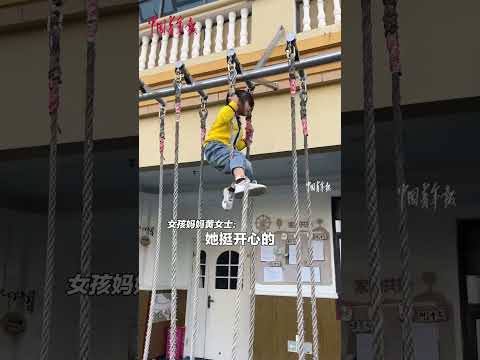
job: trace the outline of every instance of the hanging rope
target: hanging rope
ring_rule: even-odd
[[[249,304],[250,308],[249,317],[249,328],[248,351],[248,360],[253,360],[254,356],[254,346],[255,324],[255,306],[256,300],[255,296],[256,274],[256,270],[255,247],[251,244],[249,250],[250,266],[250,275]],[[247,146],[246,157],[249,161],[251,147],[253,136],[252,115],[250,110],[246,117],[246,142]],[[250,236],[253,232],[253,215],[254,199],[249,197],[247,206],[248,208],[248,219],[247,223],[248,228],[247,231]],[[253,90],[249,88],[248,91],[253,93]]]
[[[196,235],[194,269],[193,294],[193,307],[191,321],[191,332],[190,337],[191,341],[190,354],[190,359],[195,359],[194,354],[198,331],[198,305],[199,299],[198,294],[200,275],[200,262],[202,229],[198,226]],[[201,98],[201,107],[199,111],[200,119],[200,128],[201,132],[200,141],[200,162],[199,179],[198,202],[197,219],[201,220],[203,216],[203,181],[204,159],[204,143],[206,132],[206,120],[208,116],[207,103],[207,98]]]
[[[239,338],[240,316],[240,309],[241,295],[244,285],[245,252],[245,245],[241,245],[239,253],[239,264],[237,286],[237,293],[235,305],[234,330],[232,348],[232,360],[237,360],[237,351]],[[247,233],[247,226],[249,203],[249,197],[248,195],[250,178],[249,180],[247,180],[242,201],[241,233]],[[229,95],[232,96],[235,94],[235,86],[237,74],[236,64],[234,61],[233,56],[228,56],[227,60],[229,87]],[[231,124],[230,130],[233,135],[233,124]],[[232,142],[232,155],[235,148],[234,144]],[[238,114],[234,116],[238,119]],[[250,118],[251,120],[251,114],[249,114]],[[249,338],[250,336],[250,330],[249,332]]]
[[[369,255],[369,268],[370,312],[369,316],[373,324],[372,335],[373,333],[373,351],[374,355],[373,360],[384,360],[384,328],[382,308],[381,309],[383,298],[381,284],[381,266],[378,204],[376,170],[376,148],[375,137],[376,132],[375,127],[373,93],[373,68],[372,43],[371,0],[362,0],[362,21],[363,43],[363,67],[364,113],[365,152],[366,203],[367,209],[367,223],[369,243],[368,247]]]
[[[95,94],[95,70],[97,19],[97,0],[87,0],[87,66],[86,97],[87,101],[86,105],[85,126],[84,159],[84,176],[82,198],[82,230],[81,253],[81,272],[83,277],[89,278],[91,271],[91,247],[93,224],[93,178],[94,174],[93,143],[94,102]],[[91,301],[89,295],[80,295],[80,360],[90,360],[91,317]]]
[[[248,360],[253,360],[254,356],[254,346],[255,324],[255,312],[256,300],[255,296],[256,274],[256,268],[255,247],[252,245],[250,245],[250,286],[249,295],[250,299],[249,328],[248,355]],[[253,216],[254,198],[249,199],[248,212],[248,233],[250,236],[253,232]],[[248,147],[247,150],[248,153]]]
[[[387,47],[389,55],[390,68],[392,79],[392,99],[395,137],[395,157],[396,183],[398,191],[399,224],[402,296],[401,303],[402,341],[402,352],[404,360],[411,360],[415,359],[412,329],[413,295],[410,268],[410,251],[408,235],[408,216],[406,200],[403,191],[406,183],[405,178],[403,138],[403,125],[400,94],[400,79],[401,75],[400,56],[400,48],[398,30],[397,0],[384,0],[384,27]]]
[[[172,227],[172,234],[171,267],[171,314],[169,360],[175,360],[176,356],[176,332],[177,310],[177,294],[176,283],[177,261],[177,231],[176,227]],[[176,115],[175,130],[175,152],[174,175],[173,209],[172,221],[177,222],[178,206],[178,176],[179,169],[178,165],[179,161],[179,130],[181,110],[181,94],[183,79],[183,74],[179,68],[176,69],[175,88],[175,111]]]
[[[233,56],[227,56],[227,60],[228,80],[229,84],[228,93],[229,97],[233,97],[235,95],[235,91],[236,79],[238,74],[235,61]],[[233,123],[235,119],[238,123],[239,117],[236,113],[230,124],[230,129],[231,149],[230,158],[234,157],[233,156],[233,151],[235,150],[234,137],[233,133],[234,129],[233,128]]]
[[[227,59],[228,82],[229,86],[228,90],[229,96],[231,96],[235,95],[235,87],[236,83],[237,73],[236,65],[234,61],[233,56],[228,56]]]
[[[240,315],[240,311],[241,293],[243,289],[244,285],[244,278],[245,252],[245,245],[240,245],[239,258],[239,264],[237,286],[237,294],[235,304],[234,331],[233,337],[232,352],[232,360],[237,360],[238,358],[237,351],[239,339]],[[248,208],[249,190],[249,181],[247,181],[245,186],[244,195],[242,199],[242,207],[241,230],[242,233],[247,233]]]
[[[161,236],[163,208],[163,166],[164,160],[165,122],[166,106],[160,105],[159,116],[160,123],[159,144],[160,161],[159,170],[159,185],[158,210],[156,242],[153,273],[149,312],[146,335],[145,339],[143,356],[143,360],[148,360],[152,330],[154,311],[154,307],[156,295],[156,291],[160,253],[161,245]]]
[[[291,96],[291,120],[292,142],[292,184],[295,221],[296,228],[295,229],[296,252],[297,272],[297,302],[296,306],[297,318],[297,328],[298,338],[297,342],[298,360],[305,360],[304,343],[304,320],[303,305],[302,282],[302,246],[299,234],[300,230],[299,197],[298,186],[298,165],[296,149],[296,123],[295,102],[296,90],[297,86],[295,72],[295,50],[294,41],[287,41],[286,53],[289,65],[290,94]]]
[[[60,100],[60,87],[62,80],[62,76],[60,62],[60,38],[63,20],[63,0],[51,0],[49,4],[48,28],[49,34],[49,69],[48,76],[49,98],[48,108],[50,117],[50,139],[49,162],[49,189],[48,212],[48,235],[46,245],[45,279],[43,297],[42,333],[41,342],[40,359],[45,360],[49,359],[50,349],[51,325],[53,302],[53,295],[55,283],[55,254],[56,232],[56,185],[57,163],[57,141],[58,119],[58,111]]]
[[[319,360],[319,355],[318,326],[316,299],[316,291],[315,274],[313,260],[313,232],[312,219],[311,198],[309,182],[310,182],[309,156],[308,135],[307,108],[307,103],[308,99],[306,78],[305,75],[300,78],[300,111],[304,140],[305,175],[306,185],[306,207],[308,226],[308,259],[310,270],[311,294],[311,309],[312,323],[313,351],[313,360]]]

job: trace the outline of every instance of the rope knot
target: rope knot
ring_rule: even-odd
[[[97,10],[97,1],[95,0],[88,0],[87,3],[87,41],[89,42],[93,42],[95,41],[95,37],[97,30],[97,17],[98,19]]]
[[[160,140],[159,148],[162,159],[164,159],[164,150],[165,142],[164,138],[161,137]]]
[[[398,15],[396,9],[397,4],[397,0],[383,0],[384,6],[384,15],[383,17],[385,34],[393,34],[398,32]]]
[[[290,78],[290,92],[292,96],[295,96],[296,95],[297,83],[295,78]]]
[[[49,79],[49,101],[48,103],[49,113],[52,114],[58,111],[59,105],[59,84],[62,82],[58,79],[56,78],[53,78]]]
[[[307,119],[306,117],[302,117],[301,122],[302,120],[302,124],[303,134],[304,136],[308,136],[308,124]]]
[[[397,0],[383,0],[384,6],[384,14],[383,18],[384,24],[384,30],[386,39],[386,43],[389,54],[390,72],[401,74],[400,55],[400,51],[398,31],[398,16],[396,8],[397,4]]]
[[[246,121],[246,130],[245,128],[246,136],[246,140],[248,147],[252,142],[254,130],[252,125],[251,118],[247,118]]]

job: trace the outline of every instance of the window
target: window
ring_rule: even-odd
[[[146,22],[153,16],[163,17],[170,15],[192,8],[216,1],[217,0],[139,0],[139,9],[140,23]]]
[[[139,0],[139,22],[142,23],[146,22],[151,18],[154,16],[159,16],[160,2],[162,0]]]
[[[201,288],[205,288],[206,274],[206,255],[205,251],[202,250],[200,254],[200,280],[199,287]]]
[[[239,256],[238,252],[232,251],[226,251],[219,255],[216,262],[215,287],[217,289],[228,289],[232,290],[237,288],[238,270],[239,260]]]

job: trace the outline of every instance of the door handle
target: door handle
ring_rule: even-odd
[[[209,308],[211,307],[211,303],[215,302],[214,301],[210,295],[208,295],[207,306]]]

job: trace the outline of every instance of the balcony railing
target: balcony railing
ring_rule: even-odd
[[[237,48],[249,44],[249,34],[251,27],[251,3],[245,2],[229,8],[218,9],[214,12],[192,16],[195,26],[195,32],[190,33],[186,25],[181,32],[179,26],[174,25],[172,36],[166,27],[159,32],[156,28],[146,24],[140,26],[139,43],[140,41],[139,70],[141,71],[158,67],[168,64],[173,64],[179,60],[193,59],[213,53],[218,53],[230,48]]]
[[[340,0],[297,0],[297,32],[306,32],[315,29],[320,29],[327,32],[332,31],[338,31],[341,23],[341,7]]]

